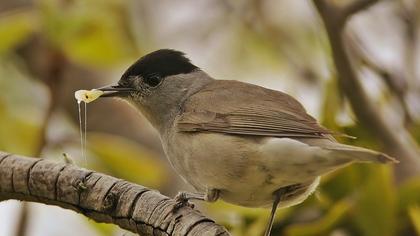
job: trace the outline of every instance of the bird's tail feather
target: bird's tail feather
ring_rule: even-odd
[[[398,163],[400,162],[396,159],[386,154],[379,152],[359,147],[352,146],[343,144],[338,144],[340,145],[335,145],[335,147],[329,147],[328,149],[332,151],[336,154],[343,157],[349,158],[356,161],[361,162],[368,162],[389,163]]]

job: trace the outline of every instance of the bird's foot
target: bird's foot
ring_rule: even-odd
[[[181,208],[185,206],[189,207],[194,208],[194,204],[189,201],[190,200],[198,200],[203,201],[212,202],[216,201],[219,197],[219,190],[211,189],[206,191],[206,193],[197,193],[183,192],[179,192],[174,198],[176,203],[175,203],[173,211],[176,211]]]
[[[176,211],[181,208],[185,206],[187,207],[194,208],[194,204],[189,201],[190,199],[194,199],[190,195],[194,193],[183,192],[179,192],[175,197],[175,203],[173,211],[175,212]]]

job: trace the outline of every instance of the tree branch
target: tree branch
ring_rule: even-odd
[[[406,130],[400,126],[393,126],[383,117],[381,113],[368,97],[361,84],[353,67],[349,56],[345,49],[343,37],[343,32],[345,25],[345,21],[341,21],[343,18],[343,11],[338,11],[336,6],[328,4],[325,0],[313,0],[314,3],[324,23],[329,41],[331,46],[333,59],[338,76],[339,84],[341,89],[349,100],[353,110],[359,120],[365,128],[383,144],[385,151],[399,159],[402,162],[397,166],[401,171],[397,172],[399,180],[404,178],[420,174],[420,163],[418,146]],[[363,6],[367,7],[370,4],[364,5],[360,5],[356,4],[358,9]],[[358,12],[354,10],[350,12]]]
[[[117,224],[122,228],[141,235],[180,235],[184,236],[203,235],[215,235],[219,236],[230,235],[223,227],[216,224],[211,220],[202,215],[196,210],[187,207],[183,207],[177,211],[173,212],[175,201],[153,190],[123,180],[65,163],[57,163],[43,159],[29,158],[0,152],[0,201],[11,199],[43,203],[60,207],[78,212],[98,222]]]
[[[405,100],[408,90],[408,84],[407,79],[403,72],[396,69],[388,68],[382,63],[372,56],[372,54],[355,32],[346,32],[346,40],[349,45],[349,51],[360,61],[361,65],[368,68],[382,78],[390,92],[395,95],[400,105],[403,110],[404,115],[404,126],[409,127],[413,123],[414,119],[411,115],[409,107]]]
[[[351,16],[373,5],[379,1],[377,0],[357,0],[353,2],[344,7],[342,10],[343,17],[346,18]]]

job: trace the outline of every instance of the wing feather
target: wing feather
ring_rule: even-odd
[[[292,97],[284,93],[264,88],[259,86],[233,81],[221,81],[219,80],[211,83],[201,90],[187,99],[183,106],[183,113],[177,120],[177,126],[179,131],[184,132],[195,132],[199,131],[261,136],[301,138],[308,138],[325,137],[331,134],[332,132],[320,126],[314,118],[307,114],[302,105]]]

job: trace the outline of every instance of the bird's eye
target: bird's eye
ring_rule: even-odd
[[[149,75],[144,78],[144,82],[150,86],[153,87],[155,87],[160,84],[161,80],[161,77],[158,75]]]

